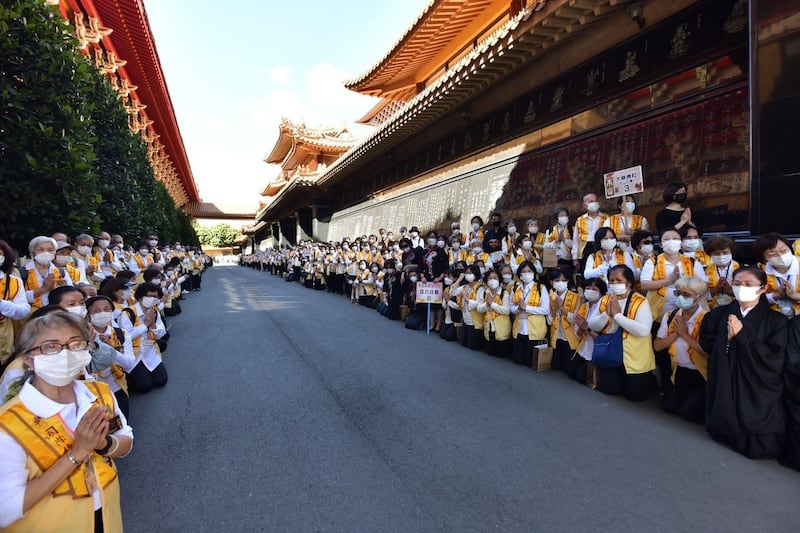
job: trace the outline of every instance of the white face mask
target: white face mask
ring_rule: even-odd
[[[684,239],[682,245],[683,249],[689,252],[693,252],[699,249],[701,243],[699,239]]]
[[[599,202],[591,202],[587,204],[587,208],[589,212],[594,213],[598,211],[599,211],[600,206]]]
[[[71,262],[72,258],[69,256],[60,255],[55,257],[55,264],[62,267],[67,265]]]
[[[532,241],[526,240],[528,241],[523,241],[522,245],[524,250],[529,250],[531,249],[533,244]]]
[[[681,295],[676,297],[675,302],[677,307],[683,310],[687,310],[693,307],[695,303],[694,298],[689,297]]]
[[[55,258],[55,254],[48,252],[43,252],[35,255],[34,258],[35,262],[40,265],[44,266],[48,265],[53,262],[54,258]]]
[[[606,251],[610,251],[614,249],[615,248],[617,244],[617,240],[615,239],[605,239],[601,240],[601,248]]]
[[[371,272],[376,273],[379,271],[378,267],[372,267],[371,270]]]
[[[676,239],[671,240],[666,240],[662,241],[662,246],[663,250],[667,253],[672,254],[679,252],[681,248],[681,241]]]
[[[460,244],[458,242],[454,242],[456,243],[451,244],[451,248],[454,250],[458,250],[460,248]]]
[[[633,202],[626,202],[625,201],[624,206],[626,213],[630,214],[634,212],[637,205]]]
[[[453,279],[449,278],[444,278],[444,283],[447,287],[448,286],[452,285],[453,281]]]
[[[559,217],[558,218],[558,224],[562,226],[566,226],[567,225],[569,221],[569,217],[567,216],[561,216]]]
[[[71,383],[91,361],[91,356],[88,350],[73,350],[63,349],[59,352],[51,355],[41,355],[33,357],[33,369],[36,376],[52,386],[58,387],[62,387]]]
[[[469,283],[471,283],[475,281],[475,275],[472,273],[469,273],[465,274],[465,280]]]
[[[593,303],[599,300],[600,296],[600,292],[596,289],[587,289],[585,290],[584,291],[584,295],[587,301]]]
[[[513,277],[513,275],[511,274],[503,274],[502,277],[504,282],[508,283],[508,282],[512,281]]]
[[[529,226],[529,231],[531,234],[535,234],[538,233],[538,226]]]
[[[534,279],[534,273],[530,272],[525,272],[521,274],[520,273],[520,278],[523,282],[527,284],[532,282]]]
[[[566,281],[554,281],[553,284],[553,288],[559,293],[561,293],[567,290],[568,286],[568,282]]]
[[[713,264],[720,267],[724,267],[730,264],[732,260],[732,254],[724,254],[726,255],[711,256],[710,259]]]
[[[0,255],[0,267],[2,267],[4,265],[5,261],[5,257],[4,255]]]
[[[483,251],[482,247],[474,247],[472,250],[475,255],[478,255],[482,253]]]
[[[146,256],[149,254],[149,250],[144,248],[143,248],[139,250],[139,254],[142,256]]]
[[[494,290],[498,288],[500,284],[499,280],[494,278],[489,280],[488,280],[487,284],[490,289]]]
[[[762,287],[738,286],[733,286],[734,297],[741,303],[751,303],[758,300],[760,298],[760,294],[758,292]]]
[[[650,244],[644,244],[642,245],[641,246],[641,250],[644,254],[648,255],[652,254],[654,249],[654,245]]]
[[[439,248],[443,248],[446,246],[446,242],[443,240],[440,240],[436,241],[436,243]]]
[[[478,231],[480,228],[480,224],[476,223],[473,223],[472,226],[472,228],[474,231]]]
[[[460,228],[453,228],[452,232],[454,236],[455,235],[459,235],[460,233]]]
[[[89,255],[91,252],[91,246],[79,246],[78,245],[77,250],[80,255],[85,256]]]
[[[514,235],[512,234],[516,234],[517,229],[516,226],[508,226],[508,233]]]
[[[775,268],[783,269],[789,267],[792,263],[793,254],[791,252],[787,252],[778,257],[772,257],[768,258],[768,263]]]
[[[392,274],[394,273],[394,269],[390,268],[388,268],[385,270],[386,274]]]
[[[103,249],[107,249],[110,244],[110,240],[103,239],[99,239],[101,240],[98,240],[98,244],[99,248]]]
[[[113,312],[98,312],[90,315],[90,321],[92,325],[100,329],[105,329],[110,323],[113,317]]]
[[[126,302],[131,299],[132,291],[130,290],[123,290],[122,293],[122,299],[125,303]]]
[[[627,285],[624,283],[610,283],[608,286],[610,291],[616,295],[620,296],[626,293],[627,289]]]
[[[411,237],[416,238],[419,234],[419,233],[415,231],[411,231],[410,233]]]
[[[410,276],[409,279],[411,283],[416,283],[418,281],[418,277],[416,276]]]
[[[157,297],[147,296],[146,296],[142,298],[141,303],[142,307],[148,309],[152,308],[158,304],[159,300]]]
[[[83,318],[86,316],[87,312],[85,305],[78,305],[76,306],[66,307],[65,310],[70,313]]]
[[[433,237],[432,238],[428,238],[428,240],[427,241],[429,246],[433,246],[437,245],[437,238]]]
[[[148,241],[148,244],[152,247],[156,247],[158,243],[158,241],[154,239],[152,239]]]

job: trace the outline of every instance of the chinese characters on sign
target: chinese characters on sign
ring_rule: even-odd
[[[440,282],[418,282],[416,285],[416,303],[423,303],[440,304],[442,303],[443,289],[443,284]]]
[[[604,174],[604,181],[605,197],[608,199],[633,194],[637,194],[643,192],[643,176],[642,165],[619,170]]]

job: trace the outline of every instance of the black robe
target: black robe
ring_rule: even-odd
[[[784,378],[785,389],[784,394],[787,422],[787,436],[785,456],[786,462],[795,469],[800,470],[800,315],[790,321],[787,349],[787,357]]]
[[[706,427],[713,439],[726,443],[749,458],[768,458],[781,456],[785,434],[785,412],[783,403],[784,367],[789,323],[783,315],[770,309],[764,297],[743,319],[738,302],[716,308],[704,318],[700,334],[700,344],[709,355],[706,412]],[[730,314],[737,316],[743,323],[743,329],[729,343],[727,339],[727,321]]]

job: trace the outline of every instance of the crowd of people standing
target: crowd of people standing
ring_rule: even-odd
[[[133,247],[125,245],[122,236],[101,232],[95,236],[82,233],[72,240],[59,231],[51,236],[36,236],[28,242],[27,260],[0,239],[0,399],[0,528],[4,531],[122,531],[119,485],[114,460],[129,455],[133,445],[133,431],[128,422],[132,408],[130,397],[166,385],[168,376],[163,356],[170,340],[165,321],[182,312],[180,302],[187,294],[201,289],[202,274],[209,261],[199,250],[176,243],[159,246],[158,235],[148,234]]]
[[[391,229],[331,242],[305,242],[241,256],[240,264],[263,270],[314,289],[341,294],[352,303],[371,307],[387,318],[402,321],[408,329],[430,329],[446,340],[530,367],[539,365],[543,347],[552,350],[551,368],[601,392],[640,401],[659,395],[662,408],[691,422],[704,424],[712,437],[751,458],[776,458],[800,470],[800,311],[800,246],[773,232],[756,237],[747,255],[725,234],[705,238],[693,222],[684,183],[667,185],[654,231],[637,211],[633,196],[618,197],[616,214],[603,214],[596,194],[584,195],[584,212],[576,215],[557,207],[544,225],[534,218],[523,221],[504,219],[500,213],[492,213],[488,226],[479,215],[472,218],[467,232],[454,220],[448,234],[402,226],[396,236]],[[442,282],[443,300],[430,314],[427,307],[415,303],[418,282]]]

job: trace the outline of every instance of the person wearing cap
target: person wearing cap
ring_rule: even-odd
[[[69,275],[65,275],[54,265],[57,243],[52,237],[38,236],[31,240],[29,244],[29,253],[32,258],[24,267],[27,273],[25,280],[26,297],[32,311],[47,305],[49,291],[56,287],[66,285],[74,285]]]
[[[409,233],[409,236],[411,243],[412,248],[425,248],[425,244],[424,239],[420,235],[419,228],[416,226],[412,226]]]
[[[72,256],[75,247],[67,243],[61,242],[57,246],[55,264],[62,276],[70,278],[74,284],[83,283],[87,282],[84,271],[80,270],[77,259]]]

